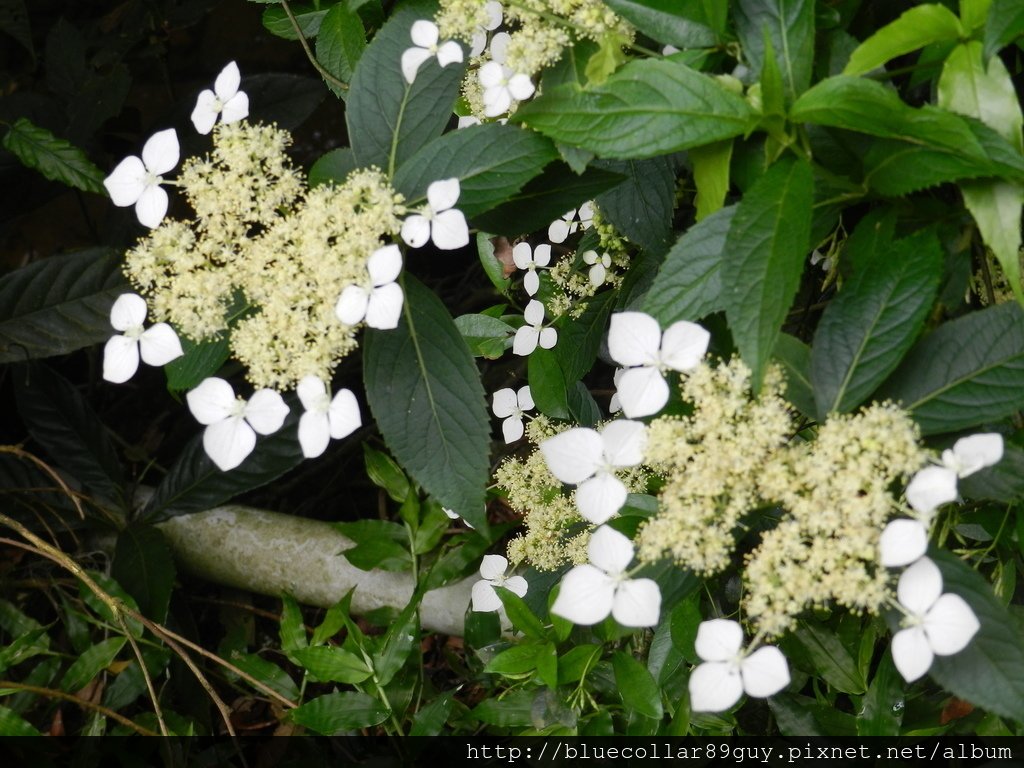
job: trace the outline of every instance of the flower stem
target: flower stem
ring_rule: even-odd
[[[290,7],[288,0],[281,0],[282,6],[291,23],[301,45],[310,62],[321,75],[328,84],[342,91],[347,91],[349,87],[348,83],[343,82],[330,73],[317,59],[304,35],[296,17]]]

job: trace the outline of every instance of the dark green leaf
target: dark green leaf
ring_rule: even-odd
[[[511,284],[511,278],[505,275],[505,266],[496,255],[496,242],[500,244],[511,253],[511,244],[503,238],[497,238],[488,233],[480,231],[475,237],[480,264],[492,284],[501,294],[506,294]]]
[[[495,591],[501,600],[509,619],[514,627],[528,637],[533,639],[542,640],[547,637],[547,633],[542,622],[533,612],[522,598],[504,587],[496,587]]]
[[[929,555],[942,571],[945,592],[957,593],[968,603],[982,625],[968,646],[959,653],[947,657],[937,656],[930,670],[931,677],[953,694],[1002,717],[1024,720],[1024,637],[1021,626],[993,594],[990,586],[982,576],[949,552],[930,549]]]
[[[802,622],[795,633],[795,637],[807,652],[808,659],[812,666],[830,686],[844,693],[859,694],[866,690],[866,684],[860,674],[854,659],[842,644],[838,636],[825,628],[809,622]]]
[[[317,7],[296,3],[289,6],[301,31],[303,37],[309,39],[317,36],[321,24],[327,13],[327,9],[321,10]],[[273,7],[265,9],[262,19],[264,27],[274,35],[289,40],[298,40],[298,34],[293,23],[283,7]]]
[[[114,332],[109,323],[110,308],[117,297],[130,289],[120,270],[121,256],[106,249],[90,249],[70,254],[57,256],[38,261],[4,276],[0,281],[0,363],[13,362],[64,354],[108,339]]]
[[[354,547],[344,550],[343,555],[355,566],[363,570],[379,569],[393,571],[401,571],[411,569],[412,559],[408,549],[406,532],[401,525],[381,520],[360,520],[353,522],[336,524],[337,528],[356,543]]]
[[[552,350],[563,373],[564,384],[570,384],[576,382],[589,372],[598,354],[607,327],[608,319],[614,304],[614,293],[604,292],[593,297],[588,303],[583,313],[576,320],[569,320],[560,328],[558,342]]]
[[[215,374],[229,357],[230,353],[228,337],[226,333],[215,339],[196,343],[184,335],[180,339],[184,355],[172,361],[164,366],[168,389],[173,392],[180,392],[193,389],[206,378]]]
[[[470,219],[507,201],[558,156],[551,142],[538,134],[513,126],[492,123],[467,128],[443,135],[428,144],[401,165],[394,177],[394,187],[409,201],[424,199],[430,183],[440,179],[459,178],[461,191],[457,206]]]
[[[619,651],[613,655],[612,660],[615,676],[616,688],[626,708],[655,719],[660,719],[663,715],[660,689],[648,669],[630,654]]]
[[[374,484],[386,491],[392,500],[401,503],[408,497],[410,488],[408,480],[396,462],[387,454],[376,450],[364,441],[363,446],[364,459],[367,475]]]
[[[485,530],[484,495],[489,469],[489,422],[482,385],[473,358],[444,306],[435,295],[407,273],[404,277],[406,300],[400,325],[392,331],[367,330],[364,340],[364,379],[371,410],[393,455],[421,486],[444,506],[458,511],[475,527]]]
[[[148,693],[146,681],[139,666],[138,659],[133,659],[125,668],[118,673],[113,681],[103,692],[103,705],[112,709],[119,710],[134,702],[141,696]],[[168,649],[156,647],[142,647],[141,652],[151,679],[158,677],[168,667],[172,654]]]
[[[605,170],[620,174],[625,177],[624,181],[595,199],[603,218],[613,225],[616,230],[641,247],[656,254],[661,254],[668,250],[672,235],[672,220],[675,203],[675,165],[671,158],[665,156],[643,160],[599,161],[595,165]]]
[[[581,427],[593,427],[602,420],[603,414],[586,385],[582,381],[578,381],[568,388],[566,394],[567,404],[572,420]]]
[[[972,313],[944,324],[915,344],[878,395],[898,401],[911,412],[925,434],[951,432],[998,420],[1024,407],[1024,313],[1017,304],[1008,303]]]
[[[720,268],[727,238],[736,210],[734,205],[716,212],[692,227],[680,237],[668,253],[644,301],[643,310],[655,317],[664,329],[678,320],[695,321],[724,307],[721,291]]]
[[[374,655],[373,662],[375,682],[378,686],[384,686],[391,682],[409,658],[414,648],[418,646],[420,638],[419,613],[420,597],[421,593],[417,592],[388,629],[383,638],[380,651]]]
[[[473,709],[471,713],[476,719],[482,722],[503,727],[526,727],[533,724],[532,714],[534,705],[535,691],[519,689],[511,692],[501,698],[490,698],[486,699]]]
[[[905,691],[903,681],[892,661],[891,652],[887,649],[883,657],[863,699],[863,707],[857,717],[858,736],[900,736],[900,729],[905,709]]]
[[[125,591],[121,585],[111,577],[104,573],[96,571],[87,571],[88,576],[108,595],[118,600],[130,609],[137,611],[138,606],[133,597]],[[100,599],[84,582],[79,582],[79,596],[88,607],[110,625],[121,628],[121,623],[106,602]],[[133,637],[140,638],[143,632],[143,625],[138,621],[120,614],[124,617],[126,626]]]
[[[543,95],[519,108],[514,118],[561,142],[592,151],[603,157],[630,159],[650,157],[702,145],[747,133],[753,126],[754,114],[744,100],[711,78],[675,61],[646,59],[634,61],[624,66],[603,85],[585,90],[571,84],[545,91]]]
[[[292,701],[300,700],[300,695],[298,687],[287,672],[280,667],[256,654],[236,655],[230,658],[231,663],[244,672],[250,675],[281,695]]]
[[[677,0],[606,0],[606,5],[646,35],[659,42],[673,45],[681,49],[714,46],[718,41],[715,32],[703,24],[694,21],[682,13]]]
[[[773,350],[772,357],[782,364],[786,377],[786,386],[785,397],[791,403],[804,415],[813,418],[817,411],[810,379],[810,369],[811,351],[809,347],[797,338],[785,333],[780,333]]]
[[[792,100],[806,89],[810,82],[813,62],[815,22],[815,4],[813,0],[739,0],[735,7],[735,18],[737,33],[744,52],[753,71],[762,72],[766,50],[764,32],[767,28],[772,48],[779,61],[779,66],[788,96]]]
[[[333,76],[345,83],[350,82],[357,63],[366,47],[365,31],[359,15],[349,8],[347,3],[342,2],[329,9],[322,20],[316,42],[316,58]]]
[[[919,333],[935,299],[942,271],[943,253],[933,230],[928,228],[896,242],[881,242],[827,307],[816,330],[811,355],[811,377],[819,420],[825,420],[830,413],[848,413],[862,403],[894,370]]]
[[[284,593],[282,597],[282,610],[279,629],[279,633],[281,648],[285,653],[290,653],[295,650],[307,647],[308,643],[307,634],[301,609],[297,601],[290,594]]]
[[[927,3],[912,7],[895,20],[875,32],[854,50],[842,74],[847,75],[860,75],[881,66],[890,60],[937,42],[958,40],[964,33],[959,20],[948,8],[936,3]]]
[[[252,122],[277,123],[278,127],[291,130],[302,124],[316,109],[324,99],[325,93],[322,82],[319,78],[308,77],[287,73],[272,72],[243,77],[242,88],[249,96],[250,106],[249,120]]]
[[[441,69],[435,57],[422,64],[412,85],[406,83],[400,68],[401,55],[411,45],[410,28],[416,20],[432,17],[436,8],[433,2],[409,2],[399,7],[376,35],[360,59],[352,80],[347,103],[346,118],[350,143],[360,166],[377,165],[390,175],[431,140],[441,134],[451,115],[451,109],[457,97],[464,66],[455,63]]]
[[[723,257],[722,296],[730,327],[741,356],[751,370],[754,387],[759,388],[767,362],[798,287],[809,246],[813,185],[811,168],[805,160],[784,158],[771,167],[747,192],[739,203],[728,233]]]
[[[362,728],[367,728],[383,722],[389,715],[388,709],[367,694],[356,692],[335,692],[317,698],[292,710],[288,717],[294,722],[320,734],[327,736],[336,735]]]
[[[291,409],[282,428],[270,436],[259,436],[254,450],[238,468],[223,473],[209,458],[203,447],[201,433],[188,443],[157,487],[153,495],[139,516],[139,520],[153,523],[182,514],[210,509],[240,494],[271,482],[299,464],[304,460],[298,440],[297,429],[301,410],[295,397],[288,396],[284,399]]]
[[[16,368],[14,372],[14,389],[18,412],[29,433],[45,450],[55,462],[94,492],[113,502],[123,504],[123,481],[121,467],[105,426],[101,423],[85,399],[70,383],[55,371],[41,364],[32,364]]]
[[[538,411],[553,418],[565,419],[569,417],[565,376],[553,350],[538,348],[528,357],[528,381],[533,399]]]
[[[32,32],[27,11],[26,10],[24,0],[4,0],[0,5],[0,31],[5,32],[19,42],[34,59],[35,53],[32,38]]]
[[[451,712],[455,691],[451,690],[440,695],[432,701],[420,708],[414,717],[412,725],[408,735],[413,737],[420,736],[435,736],[440,734]]]
[[[88,192],[107,195],[103,185],[104,175],[88,158],[82,150],[63,139],[58,138],[48,131],[33,124],[27,118],[19,118],[8,130],[3,139],[3,146],[11,152],[25,165],[38,171],[46,178]]]
[[[539,646],[534,643],[525,643],[520,645],[514,645],[499,653],[486,664],[483,671],[487,673],[497,674],[509,677],[520,675],[533,671],[537,668]]]
[[[1024,6],[1017,0],[993,0],[989,7],[988,16],[985,27],[984,44],[984,55],[986,60],[1010,42],[1024,34]]]
[[[76,692],[83,688],[104,669],[111,664],[127,641],[126,636],[115,636],[97,643],[81,654],[69,668],[62,679],[60,686],[61,690],[68,692]]]
[[[995,465],[977,472],[958,481],[958,490],[965,499],[990,499],[1007,503],[1019,501],[1024,495],[1024,450],[1012,443],[1005,443],[1003,458]]]
[[[157,622],[165,622],[176,572],[170,550],[160,531],[152,526],[132,523],[119,532],[110,575],[123,584],[136,601],[142,613]]]
[[[512,236],[547,228],[550,223],[572,209],[621,183],[623,176],[589,166],[581,175],[575,175],[568,166],[560,162],[549,165],[540,175],[529,182],[506,202],[486,213],[476,216],[474,221],[477,226],[488,232]]]
[[[42,737],[44,734],[39,731],[19,715],[7,707],[0,707],[0,736],[6,737],[15,736],[37,736]]]
[[[373,671],[362,658],[341,648],[333,646],[315,646],[293,650],[289,655],[315,678],[323,682],[337,682],[349,684],[361,683],[372,675]]]
[[[308,182],[311,187],[327,183],[334,183],[341,184],[357,166],[354,154],[350,148],[344,147],[329,151],[320,157],[312,166],[308,175]]]
[[[500,357],[511,344],[511,337],[516,330],[498,318],[480,314],[471,314],[457,317],[454,322],[474,356],[481,356],[493,359]]]

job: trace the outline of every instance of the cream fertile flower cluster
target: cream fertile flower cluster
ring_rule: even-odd
[[[160,131],[147,141],[140,157],[125,158],[104,182],[115,205],[135,207],[139,222],[153,230],[126,254],[125,272],[139,293],[120,296],[111,310],[111,324],[118,333],[107,342],[104,359],[104,378],[117,384],[129,380],[141,361],[161,366],[183,355],[179,332],[195,343],[227,338],[232,356],[243,364],[256,392],[250,399],[237,398],[229,382],[212,376],[199,384],[186,398],[193,414],[205,428],[203,446],[216,465],[225,471],[238,467],[253,450],[257,437],[278,431],[289,410],[278,391],[294,387],[305,411],[299,423],[299,440],[305,457],[321,456],[330,440],[347,436],[362,423],[354,394],[345,389],[332,396],[328,384],[338,363],[357,346],[356,333],[361,325],[384,330],[399,326],[405,297],[399,280],[404,260],[396,237],[415,249],[431,242],[440,249],[459,249],[469,242],[468,224],[456,205],[461,192],[458,179],[441,179],[427,186],[425,205],[410,211],[379,169],[355,169],[341,184],[310,188],[285,153],[292,139],[284,129],[247,122],[249,103],[234,61],[219,74],[212,90],[201,91],[191,117],[197,133],[213,135],[210,155],[186,159],[174,183],[162,178],[178,164],[180,149],[175,129]],[[402,68],[410,77],[428,57],[436,55],[442,64],[461,59],[459,44],[437,46],[436,31],[420,25],[412,35],[425,52],[403,57]],[[170,199],[162,185],[175,183],[195,213],[192,220],[166,219]],[[142,326],[148,314],[158,322],[147,330]]]

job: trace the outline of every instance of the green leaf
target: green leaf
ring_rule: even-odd
[[[282,611],[279,629],[279,634],[281,649],[288,654],[296,650],[307,647],[308,643],[307,634],[301,609],[297,601],[290,594],[284,593],[282,597]]]
[[[137,611],[138,606],[133,597],[125,591],[121,585],[111,577],[104,573],[96,571],[87,571],[88,576],[108,595],[120,601],[130,609]],[[88,588],[84,582],[79,582],[79,594],[84,603],[107,623],[112,626],[121,628],[121,623],[111,610],[109,605]],[[122,615],[126,626],[133,637],[140,638],[143,632],[143,625],[138,620]]]
[[[525,643],[520,645],[514,645],[502,651],[493,657],[485,666],[483,672],[502,675],[508,677],[522,675],[537,669],[539,645],[532,643]]]
[[[683,14],[678,0],[605,0],[605,5],[646,35],[659,42],[672,45],[682,49],[714,46],[718,41],[717,36],[713,30],[701,23],[695,21]]]
[[[371,676],[373,671],[361,657],[335,646],[315,646],[292,650],[289,655],[315,678],[323,682],[338,682],[348,684],[354,684],[362,682]]]
[[[351,149],[346,146],[328,151],[313,163],[308,175],[308,183],[311,188],[326,183],[343,183],[350,173],[357,168],[355,157]]]
[[[317,2],[316,7],[304,4],[295,3],[289,5],[304,38],[309,39],[317,36],[322,22],[327,14],[327,9],[320,10]],[[292,22],[283,7],[272,7],[264,10],[262,18],[263,25],[270,33],[287,40],[298,40],[298,35]]]
[[[969,314],[944,324],[918,342],[910,351],[877,396],[899,402],[912,413],[924,435],[951,432],[999,420],[1024,407],[1024,313],[1017,304],[1003,304]]]
[[[376,35],[360,59],[353,76],[346,106],[346,119],[351,147],[360,166],[376,165],[392,176],[397,168],[443,131],[450,118],[464,69],[463,65],[451,64],[441,69],[434,57],[420,67],[412,85],[406,83],[399,66],[402,54],[410,45],[410,29],[416,20],[433,17],[436,7],[433,2],[409,2],[399,7]]]
[[[106,191],[103,185],[104,175],[88,158],[84,152],[67,141],[56,137],[49,131],[35,125],[26,118],[18,118],[3,137],[3,146],[12,153],[26,166],[37,170],[46,178],[81,190],[106,196]]]
[[[373,664],[376,684],[381,687],[387,685],[403,667],[420,640],[419,612],[421,592],[417,592],[388,629],[383,638],[380,651],[374,655]]]
[[[612,657],[616,688],[626,708],[655,719],[662,719],[663,709],[659,686],[645,666],[631,655],[618,650]]]
[[[104,248],[96,248],[39,260],[0,278],[0,364],[65,354],[107,340],[114,332],[109,323],[110,308],[117,297],[131,289],[120,270],[121,255]]]
[[[351,81],[357,63],[366,47],[366,35],[360,16],[348,7],[348,3],[342,2],[329,9],[322,20],[316,42],[316,59],[338,80],[347,83]],[[333,85],[327,85],[334,90]]]
[[[113,681],[103,692],[103,705],[112,709],[119,710],[134,702],[141,696],[148,693],[146,681],[141,670],[137,658],[133,660],[121,670]],[[141,652],[151,679],[159,677],[169,664],[172,654],[168,649],[156,647],[142,647]]]
[[[21,44],[34,60],[36,55],[33,44],[31,27],[24,0],[4,0],[0,5],[0,30],[8,34]]]
[[[919,333],[935,300],[942,272],[943,253],[933,229],[920,231],[899,241],[880,243],[826,308],[815,333],[811,354],[811,375],[818,419],[824,421],[830,413],[849,413],[863,402],[894,370]]]
[[[255,678],[276,692],[292,701],[300,700],[300,693],[298,687],[287,672],[280,667],[256,654],[234,654],[230,659],[231,663],[239,669]]]
[[[961,189],[965,205],[971,213],[986,245],[990,248],[998,260],[1004,274],[1019,302],[1024,304],[1024,287],[1022,283],[1020,264],[1021,232],[1019,227],[1007,226],[1007,222],[1019,221],[1024,204],[1024,186],[1016,183],[997,181],[975,181],[961,183]]]
[[[580,317],[574,320],[567,320],[559,330],[558,342],[552,351],[563,374],[563,386],[577,382],[590,371],[599,352],[603,338],[607,329],[608,319],[614,305],[614,292],[604,292],[590,299]],[[534,354],[543,351],[537,349]]]
[[[525,636],[533,639],[542,640],[547,637],[547,633],[542,622],[534,613],[523,599],[504,587],[496,587],[495,591],[500,599],[514,628],[522,632]]]
[[[745,55],[753,71],[762,72],[766,51],[764,29],[768,30],[771,46],[779,60],[779,66],[789,98],[794,99],[808,87],[811,79],[814,49],[815,15],[815,4],[813,0],[740,0],[735,6],[735,20],[737,33]]]
[[[259,436],[254,450],[239,467],[228,472],[221,471],[206,454],[200,433],[188,443],[155,490],[153,495],[138,517],[140,521],[154,523],[182,514],[210,509],[240,494],[271,482],[304,461],[296,432],[301,412],[295,397],[289,395],[284,398],[291,410],[281,429],[269,436]]]
[[[680,320],[695,321],[725,307],[721,291],[720,268],[728,235],[737,206],[730,206],[716,212],[692,227],[680,237],[668,253],[644,301],[643,310],[657,319],[664,329]]]
[[[407,273],[404,277],[406,299],[399,327],[391,331],[367,330],[364,339],[364,377],[369,405],[383,436],[393,455],[421,486],[444,506],[458,511],[477,529],[487,529],[484,514],[484,494],[489,472],[489,420],[479,375],[472,357],[452,319],[438,297]]]
[[[229,339],[226,333],[215,339],[198,342],[194,342],[186,336],[179,336],[184,354],[164,366],[168,390],[175,392],[180,392],[194,388],[206,378],[215,374],[230,356]]]
[[[855,660],[845,648],[837,635],[824,628],[808,622],[802,622],[794,634],[796,639],[805,650],[813,667],[830,686],[842,692],[850,694],[862,694],[867,686],[860,674]]]
[[[511,691],[501,698],[488,698],[483,701],[470,712],[479,721],[493,725],[504,727],[527,727],[533,724],[533,713],[535,690],[520,689]]]
[[[242,87],[249,97],[250,105],[250,113],[248,118],[249,122],[277,123],[277,127],[292,130],[299,126],[312,114],[325,98],[325,93],[322,79],[280,72],[268,72],[244,77],[242,81]]]
[[[623,181],[623,176],[589,166],[582,174],[576,176],[566,164],[558,162],[550,165],[538,176],[529,182],[506,202],[483,214],[477,215],[474,220],[476,225],[487,232],[513,236],[547,228],[550,223],[568,211],[612,188]]]
[[[696,189],[695,205],[696,209],[696,218],[698,222],[722,208],[730,185],[730,168],[733,144],[733,140],[727,140],[692,149],[689,154],[693,169],[693,176]]]
[[[993,0],[989,8],[984,37],[984,55],[986,60],[1012,41],[1024,34],[1024,8],[1018,0]]]
[[[317,698],[290,711],[289,718],[294,722],[322,735],[329,736],[376,725],[384,721],[389,715],[389,710],[367,694],[356,692],[335,692]]]
[[[597,161],[595,166],[622,175],[625,180],[595,199],[603,218],[633,242],[652,253],[663,254],[668,250],[672,236],[672,221],[675,204],[675,164],[670,157],[658,157],[645,160]]]
[[[455,324],[473,355],[497,360],[511,344],[511,337],[515,331],[513,327],[502,321],[489,315],[475,314],[469,314],[455,318]]]
[[[805,415],[814,419],[816,412],[816,406],[810,378],[811,362],[811,349],[800,340],[786,333],[780,333],[771,356],[782,365],[786,375],[786,383],[785,398]]]
[[[49,639],[46,628],[38,627],[18,636],[12,635],[13,639],[0,649],[0,674],[34,657],[49,652]]]
[[[538,134],[513,126],[492,123],[467,128],[442,135],[427,145],[400,166],[394,178],[395,189],[404,195],[408,202],[425,198],[428,185],[438,179],[459,178],[461,191],[457,206],[467,217],[472,218],[507,201],[559,156],[551,142]]]
[[[857,717],[857,731],[859,736],[899,736],[904,710],[905,690],[903,681],[892,660],[891,651],[887,649],[882,659],[863,699],[863,706]]]
[[[118,534],[111,571],[111,575],[119,582],[126,585],[129,592],[135,599],[141,612],[149,618],[162,623],[166,618],[176,572],[170,550],[160,531],[152,526],[133,523],[122,529]]]
[[[813,186],[811,167],[805,160],[784,158],[771,167],[748,191],[738,205],[727,236],[722,269],[722,295],[731,330],[742,358],[751,369],[754,386],[759,389],[765,367],[797,289],[809,247]]]
[[[937,42],[958,40],[964,34],[959,19],[945,6],[938,4],[921,4],[910,8],[894,21],[878,30],[855,49],[842,74],[859,75],[870,71],[897,57]]]
[[[362,570],[370,570],[376,568],[391,571],[400,571],[409,570],[412,565],[412,559],[408,549],[406,532],[401,525],[385,521],[368,519],[352,522],[335,524],[339,531],[354,541],[357,545],[341,552],[353,565]]]
[[[114,503],[124,504],[122,469],[108,433],[86,400],[76,388],[53,369],[38,363],[14,368],[14,391],[18,412],[29,433],[59,466],[67,471],[95,493]]]
[[[479,260],[488,278],[497,291],[502,294],[507,294],[511,283],[511,278],[505,276],[505,266],[496,255],[496,246],[495,241],[499,239],[488,233],[481,231],[476,234],[476,242]],[[512,246],[503,237],[500,243],[510,255]]]
[[[592,151],[603,157],[622,159],[637,159],[669,153],[745,134],[753,127],[754,114],[746,102],[711,78],[674,60],[634,60],[623,67],[603,85],[585,90],[571,84],[548,90],[536,99],[521,106],[513,118],[559,141]]]
[[[411,728],[408,735],[413,737],[420,736],[435,736],[440,734],[451,713],[453,701],[456,691],[451,690],[442,694],[419,709],[414,716]]]
[[[930,669],[930,676],[947,690],[957,696],[998,715],[1016,720],[1024,720],[1024,634],[1019,623],[992,593],[991,587],[983,577],[950,553],[940,550],[930,550],[929,555],[942,571],[944,591],[958,594],[970,605],[982,627],[964,650],[951,656],[936,656]]]
[[[125,636],[117,636],[99,642],[88,649],[72,664],[66,672],[60,684],[61,691],[76,692],[83,688],[104,669],[111,664],[127,641]]]
[[[43,736],[44,734],[39,731],[19,715],[7,707],[0,707],[0,736],[6,737],[15,736]]]
[[[364,441],[363,445],[364,461],[367,475],[374,484],[386,491],[392,500],[400,503],[404,502],[409,495],[410,490],[409,481],[396,462],[384,452],[378,451]]]
[[[527,368],[530,391],[538,411],[553,418],[562,419],[570,418],[567,399],[567,386],[562,368],[559,363],[559,359],[553,350],[538,348],[528,356]]]

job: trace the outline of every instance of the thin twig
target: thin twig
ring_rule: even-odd
[[[168,736],[169,734],[163,715],[161,706],[157,697],[153,683],[140,648],[132,635],[122,614],[118,613],[116,617],[135,655],[146,684],[148,694],[153,704],[154,710],[162,736]]]
[[[155,736],[159,734],[135,723],[122,715],[104,706],[62,691],[12,681],[0,680],[0,689],[14,689],[58,699],[69,701],[82,707],[99,713],[110,718],[142,735]]]
[[[79,501],[76,493],[69,488],[57,472],[39,458],[17,446],[5,445],[0,446],[0,453],[9,453],[34,463],[48,475],[53,478],[64,493],[73,503],[81,518],[84,520],[86,516],[84,510]]]
[[[230,711],[226,704],[215,691],[210,683],[188,654],[175,642],[164,636],[164,641],[175,651],[188,667],[214,703],[221,715],[228,733],[234,739],[236,735],[230,717]]]
[[[281,0],[281,3],[291,23],[301,45],[309,60],[314,67],[329,84],[338,89],[344,91],[348,91],[349,85],[335,77],[320,63],[311,49],[294,14],[291,9],[287,0]]]

